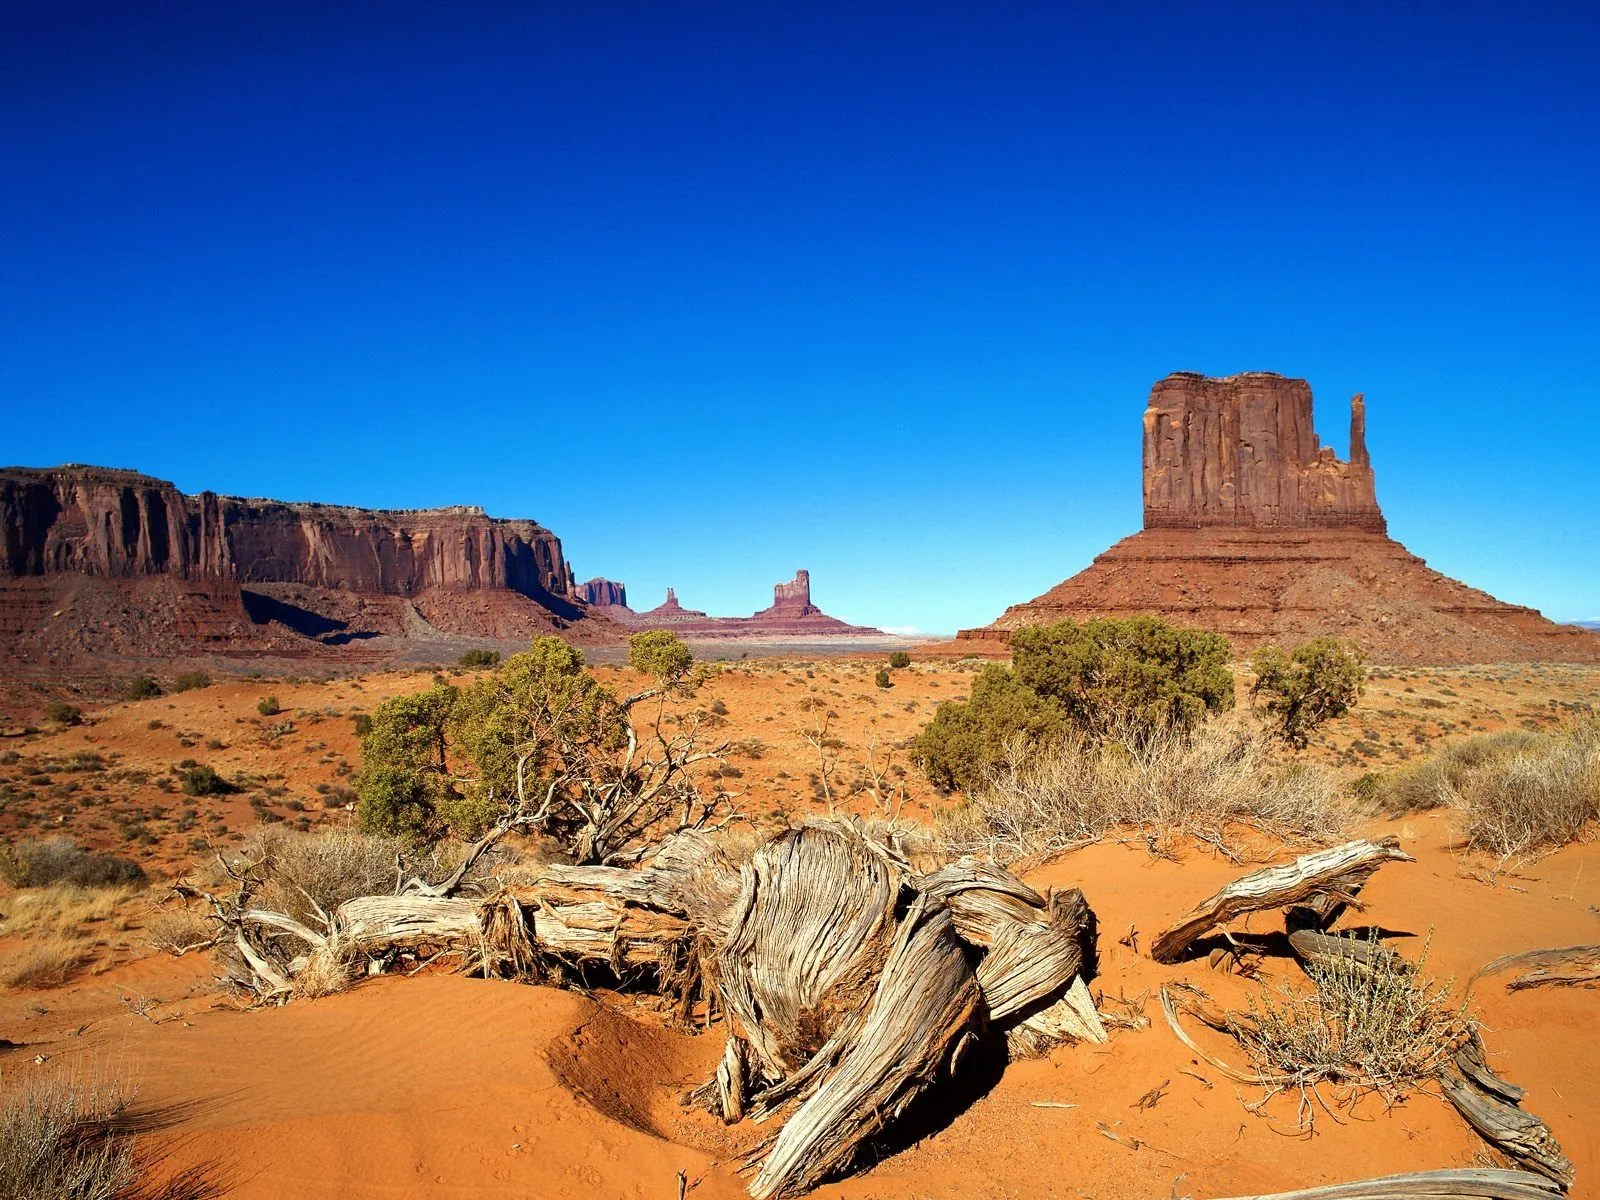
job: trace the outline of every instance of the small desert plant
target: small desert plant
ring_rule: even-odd
[[[90,948],[82,941],[66,937],[57,936],[41,940],[31,941],[19,948],[17,956],[0,965],[0,982],[9,988],[45,990],[62,986],[91,959]]]
[[[228,794],[238,790],[227,781],[211,766],[204,764],[196,764],[181,771],[181,786],[184,793],[193,796],[204,796]]]
[[[909,653],[905,651],[893,651],[889,656],[888,663],[890,668],[895,669],[902,669],[910,666],[911,660]]]
[[[372,731],[372,717],[365,713],[355,713],[350,716],[353,730],[357,737],[365,737]]]
[[[886,668],[879,668],[876,672],[874,679],[876,686],[881,689],[887,689],[893,686],[890,676],[890,671]]]
[[[76,726],[82,722],[82,712],[79,706],[64,701],[56,700],[46,704],[43,711],[45,719],[61,726]]]
[[[159,683],[151,675],[139,675],[134,677],[129,681],[124,690],[124,695],[127,700],[136,701],[154,698],[163,694]]]
[[[1305,643],[1289,654],[1275,647],[1259,648],[1250,662],[1256,676],[1251,698],[1272,719],[1277,735],[1294,748],[1303,749],[1316,729],[1329,720],[1347,713],[1360,697],[1365,683],[1365,667],[1359,652],[1328,636]]]
[[[123,887],[144,882],[144,872],[136,863],[109,855],[87,852],[69,838],[54,838],[47,841],[25,841],[10,847],[0,848],[0,878],[16,888],[38,888],[63,883],[89,888],[100,887]]]
[[[201,1200],[222,1195],[222,1189],[206,1179],[205,1168],[191,1168],[156,1183],[158,1159],[141,1152],[139,1137],[169,1125],[178,1115],[170,1110],[138,1109],[124,1089],[102,1083],[81,1083],[57,1076],[27,1079],[9,1090],[0,1107],[0,1196],[8,1200]]]
[[[277,715],[281,712],[281,705],[276,695],[267,695],[258,700],[256,707],[258,714],[264,717],[269,717]]]
[[[213,681],[210,675],[202,671],[191,671],[178,674],[171,682],[169,690],[174,693],[184,692],[190,690],[209,688]]]
[[[1153,735],[1141,728],[1122,739],[1095,740],[1079,730],[1041,747],[1016,739],[1001,764],[991,767],[966,803],[941,817],[939,832],[951,853],[978,853],[1004,862],[1054,853],[1098,839],[1119,826],[1140,830],[1155,845],[1185,834],[1222,846],[1231,845],[1230,826],[1247,825],[1292,840],[1329,840],[1347,831],[1353,814],[1334,774],[1318,765],[1274,763],[1266,735],[1236,719],[1205,725],[1188,735],[1176,729]]]
[[[482,649],[473,649],[467,651],[460,656],[458,663],[461,667],[469,669],[493,667],[499,663],[502,657],[500,652]]]
[[[151,947],[162,952],[177,955],[210,945],[216,938],[217,926],[196,909],[185,907],[164,909],[149,919],[145,926],[146,937]]]
[[[1306,1095],[1322,1083],[1342,1089],[1351,1101],[1363,1091],[1376,1091],[1392,1103],[1432,1078],[1472,1032],[1474,1026],[1463,1002],[1453,998],[1451,984],[1431,981],[1420,973],[1427,956],[1426,945],[1415,969],[1374,937],[1352,941],[1359,952],[1307,966],[1313,989],[1265,988],[1247,999],[1247,1011],[1229,1015],[1229,1030],[1240,1042],[1269,1092],[1299,1090],[1302,1128],[1310,1120],[1311,1106]]]

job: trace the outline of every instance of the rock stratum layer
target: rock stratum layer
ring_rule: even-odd
[[[956,651],[1004,653],[1012,629],[1060,620],[1152,614],[1174,623],[1224,633],[1239,652],[1264,644],[1294,645],[1316,636],[1333,635],[1354,641],[1375,661],[1450,663],[1507,661],[1600,661],[1600,636],[1550,621],[1533,609],[1511,605],[1434,570],[1387,534],[1365,441],[1365,402],[1360,395],[1352,400],[1350,462],[1342,462],[1318,443],[1313,427],[1309,384],[1262,372],[1216,379],[1181,372],[1156,383],[1144,416],[1144,529],[1097,556],[1088,568],[1027,603],[1013,606],[988,627],[960,632]]]
[[[168,657],[198,651],[293,655],[381,640],[386,655],[397,641],[520,637],[555,630],[587,640],[620,638],[622,630],[579,599],[558,537],[533,521],[492,518],[476,507],[396,511],[182,493],[173,484],[129,471],[82,466],[0,469],[0,631],[12,658],[28,665],[58,665],[88,656]]]

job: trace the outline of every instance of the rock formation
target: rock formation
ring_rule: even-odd
[[[0,573],[16,577],[67,572],[112,577],[162,575],[240,583],[291,583],[380,594],[414,596],[430,588],[506,588],[539,600],[566,597],[573,582],[556,536],[532,521],[489,518],[476,507],[389,511],[226,497],[207,492],[188,497],[169,483],[128,471],[72,466],[50,470],[0,469],[0,523],[6,543]]]
[[[51,469],[0,468],[0,626],[11,660],[28,667],[98,656],[168,657],[204,651],[295,655],[377,639],[428,640],[448,636],[510,638],[557,630],[581,640],[616,640],[625,631],[579,599],[558,537],[533,521],[490,518],[476,506],[394,511],[183,493],[175,485],[131,471],[74,465]]]
[[[1011,629],[1068,618],[1119,617],[1150,613],[1177,624],[1225,633],[1239,653],[1267,643],[1294,645],[1317,635],[1335,635],[1358,643],[1372,660],[1447,663],[1511,661],[1600,661],[1600,637],[1572,626],[1554,624],[1532,609],[1507,604],[1438,572],[1387,535],[1366,445],[1364,397],[1351,400],[1350,462],[1341,462],[1316,439],[1307,382],[1256,372],[1218,379],[1180,372],[1155,384],[1144,417],[1144,529],[1101,553],[1088,568],[1030,602],[1014,606],[988,627],[960,632],[955,651],[1004,653]]]
[[[613,608],[628,608],[626,590],[624,583],[597,577],[576,586],[576,596],[585,603],[596,607]]]
[[[1214,380],[1192,373],[1176,373],[1155,384],[1144,416],[1143,475],[1145,528],[1216,526],[1251,528],[1355,528],[1386,533],[1365,444],[1365,402],[1360,394],[1351,401],[1351,461],[1341,463],[1330,448],[1321,447],[1313,427],[1311,391],[1307,383],[1263,371]]]
[[[701,611],[682,608],[673,588],[668,588],[666,600],[662,605],[642,613],[623,611],[613,613],[632,629],[666,628],[688,638],[748,638],[758,640],[795,640],[824,639],[842,636],[885,637],[880,630],[854,626],[827,615],[811,602],[809,572],[801,568],[792,581],[775,584],[773,605],[748,617],[712,617]]]

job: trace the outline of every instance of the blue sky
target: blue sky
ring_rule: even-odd
[[[472,502],[554,528],[579,574],[623,579],[640,607],[674,585],[685,605],[737,615],[769,603],[771,583],[806,565],[823,608],[855,621],[941,632],[984,622],[1063,579],[1139,524],[1139,418],[1151,383],[1172,370],[1274,370],[1312,381],[1324,439],[1344,453],[1348,395],[1368,394],[1370,445],[1391,532],[1438,569],[1564,620],[1600,616],[1594,420],[1600,384],[1600,8],[1587,4],[791,4],[13,3],[0,9],[0,461],[129,465],[194,489],[394,508]]]

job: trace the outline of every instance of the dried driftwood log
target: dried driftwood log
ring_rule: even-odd
[[[1509,1170],[1456,1168],[1412,1173],[1282,1193],[1229,1198],[1233,1200],[1416,1200],[1421,1197],[1436,1200],[1470,1200],[1481,1197],[1490,1200],[1555,1200],[1561,1193],[1548,1179],[1526,1172]]]
[[[1516,990],[1545,985],[1572,986],[1600,982],[1600,945],[1578,945],[1566,947],[1534,950],[1506,955],[1491,961],[1474,974],[1473,979],[1514,967],[1527,968],[1507,982],[1507,989]]]
[[[1194,942],[1224,923],[1250,912],[1311,903],[1329,912],[1326,896],[1340,904],[1351,903],[1371,874],[1388,861],[1414,861],[1399,849],[1397,840],[1390,838],[1377,842],[1357,840],[1302,856],[1291,863],[1264,868],[1237,880],[1204,901],[1156,938],[1151,947],[1151,956],[1160,963],[1177,962]]]

